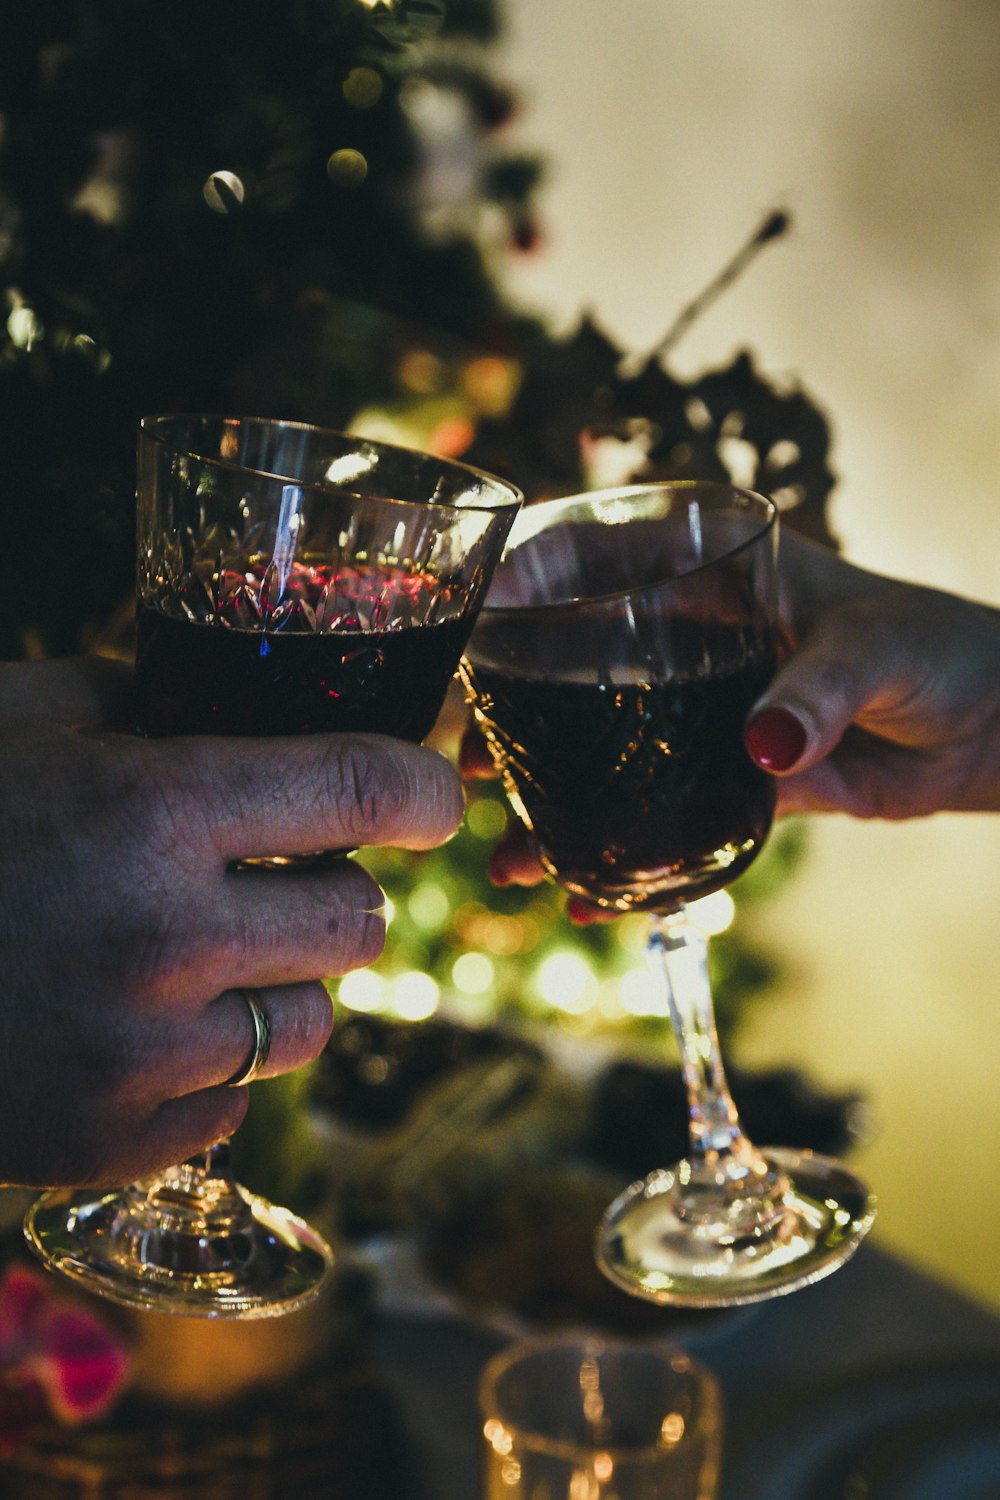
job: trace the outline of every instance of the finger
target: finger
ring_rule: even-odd
[[[533,886],[540,883],[545,877],[545,872],[538,855],[536,843],[530,831],[520,822],[512,820],[491,854],[488,869],[490,879],[498,886],[515,885]]]
[[[200,1013],[222,989],[292,984],[340,975],[374,961],[382,951],[385,934],[384,895],[379,885],[361,865],[348,857],[314,871],[234,870],[215,883],[202,882],[195,901],[180,894],[169,912],[160,915],[161,929],[145,955],[145,966],[137,981],[138,1006],[144,1012]]]
[[[207,810],[207,829],[215,852],[227,861],[271,855],[388,844],[420,850],[440,844],[458,829],[465,805],[458,775],[439,752],[383,736],[319,735],[264,740],[207,738],[155,741],[145,747],[156,751],[165,772],[172,778],[175,795]]]
[[[318,1056],[328,1042],[333,1026],[333,1007],[331,997],[321,982],[316,982],[250,991],[266,1017],[269,1029],[269,1047],[266,1059],[254,1076],[264,1079],[272,1078],[300,1068]],[[243,1072],[253,1062],[257,1046],[257,1032],[245,992],[239,991],[219,998],[211,1008],[208,1018],[214,1033],[227,1038],[229,1063],[237,1059],[220,1080],[217,1074],[211,1082],[225,1082]]]
[[[868,612],[849,610],[825,618],[822,629],[807,637],[785,663],[750,713],[744,736],[747,750],[759,766],[778,775],[804,771],[826,757],[837,745],[853,720],[894,691],[896,670],[906,670],[896,660],[897,654],[892,637]]]
[[[594,923],[611,922],[623,914],[612,909],[599,907],[577,896],[570,896],[567,902],[567,913],[570,919],[575,925],[582,926],[590,925]]]
[[[924,815],[939,810],[950,786],[949,771],[922,750],[895,745],[852,727],[833,753],[805,771],[778,779],[778,815],[806,812],[841,812],[860,819],[902,819]]]
[[[534,838],[530,831],[520,822],[512,821],[493,851],[489,866],[489,875],[494,884],[501,886],[511,884],[531,886],[541,883],[546,877],[546,872],[540,860]],[[577,896],[570,896],[567,901],[567,914],[573,923],[580,926],[614,920],[618,913],[604,909]]]
[[[206,1007],[163,1028],[142,1069],[141,1092],[148,1100],[182,1096],[223,1084],[244,1071],[254,1056],[257,1030],[244,992],[234,988],[216,997]],[[322,983],[315,981],[293,985],[259,987],[252,990],[266,1017],[270,1032],[270,1048],[267,1060],[256,1076],[269,1079],[299,1068],[319,1055],[329,1038],[333,1023],[332,1001]]]
[[[248,1106],[249,1091],[245,1088],[230,1088],[222,1085],[168,1100],[159,1106],[150,1117],[124,1132],[110,1149],[98,1172],[85,1179],[86,1185],[112,1187],[164,1170],[197,1154],[209,1146],[234,1134],[242,1123]]]
[[[486,739],[476,727],[470,726],[463,734],[459,749],[459,769],[462,776],[467,779],[491,779],[496,777],[496,768]]]

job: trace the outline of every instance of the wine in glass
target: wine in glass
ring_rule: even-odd
[[[528,506],[515,523],[460,671],[516,813],[534,834],[545,869],[567,891],[614,912],[650,911],[649,950],[676,1033],[688,1097],[691,1147],[685,1160],[630,1186],[609,1209],[597,1235],[597,1256],[603,1270],[621,1289],[656,1302],[714,1306],[756,1301],[817,1280],[848,1258],[872,1223],[875,1206],[863,1184],[836,1161],[808,1152],[754,1147],[743,1131],[725,1079],[712,1012],[706,942],[691,903],[733,881],[761,851],[772,821],[776,785],[751,760],[742,743],[745,719],[775,671],[777,514],[770,500],[726,485],[687,482],[636,486]]]
[[[138,630],[136,685],[140,732],[150,736],[208,734],[259,736],[343,731],[384,733],[417,742],[433,727],[521,498],[512,486],[489,475],[423,454],[302,424],[230,417],[171,415],[147,418],[140,423],[138,463]],[[225,1141],[186,1162],[119,1191],[50,1191],[28,1212],[27,1241],[49,1266],[122,1303],[187,1315],[261,1317],[289,1311],[314,1298],[332,1263],[325,1240],[302,1220],[239,1187],[230,1170]],[[312,865],[350,852],[317,850],[307,854],[265,850],[238,866],[238,878],[255,879],[254,868]]]

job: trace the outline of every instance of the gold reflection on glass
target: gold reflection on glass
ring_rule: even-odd
[[[611,1454],[603,1452],[595,1455],[593,1463],[594,1476],[600,1483],[606,1483],[611,1480],[614,1472],[614,1462]]]
[[[513,1444],[513,1437],[499,1420],[491,1417],[484,1425],[484,1435],[494,1451],[502,1455],[510,1454]]]
[[[671,1447],[677,1444],[682,1439],[685,1429],[685,1421],[680,1412],[671,1412],[663,1420],[661,1427],[661,1441],[664,1446]]]

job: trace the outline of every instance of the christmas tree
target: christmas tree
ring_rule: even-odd
[[[303,420],[401,438],[510,475],[531,500],[588,487],[614,469],[618,477],[729,476],[774,494],[792,524],[827,541],[828,425],[806,392],[768,379],[748,352],[689,382],[672,375],[667,356],[690,322],[788,223],[774,212],[651,351],[623,351],[588,319],[564,339],[510,305],[503,294],[503,257],[534,251],[541,164],[507,142],[517,94],[489,70],[501,18],[494,0],[240,0],[36,0],[5,15],[0,60],[0,506],[8,536],[9,581],[0,598],[0,659],[65,653],[127,635],[134,563],[134,434],[139,417],[158,410],[223,410]],[[396,906],[385,958],[352,999],[403,1016],[426,1016],[451,992],[475,1019],[526,1013],[586,1027],[601,1017],[663,1032],[664,1020],[621,1002],[621,982],[635,966],[639,940],[627,924],[572,933],[553,889],[495,891],[486,878],[487,854],[504,816],[498,791],[478,790],[462,837],[429,856],[385,853],[370,860]],[[774,964],[737,921],[714,946],[722,1023],[773,977]],[[737,907],[767,897],[794,858],[795,837],[777,841],[748,877]],[[612,981],[619,999],[601,1009]]]
[[[94,638],[132,587],[134,430],[140,415],[159,410],[238,410],[346,426],[359,410],[434,382],[438,358],[424,343],[510,349],[523,327],[503,304],[488,265],[491,244],[522,234],[537,167],[505,153],[493,138],[512,107],[510,94],[482,69],[479,55],[498,28],[492,0],[401,0],[297,0],[285,5],[185,0],[41,0],[5,15],[0,60],[0,413],[3,437],[0,501],[16,559],[17,581],[0,604],[0,656],[69,651]],[[435,109],[462,113],[475,154],[472,204],[449,205],[434,178]]]

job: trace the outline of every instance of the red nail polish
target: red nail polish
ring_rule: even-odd
[[[805,752],[807,737],[806,730],[798,718],[788,709],[774,706],[765,708],[755,715],[746,727],[744,737],[747,749],[757,764],[768,771],[783,772],[790,770]]]

